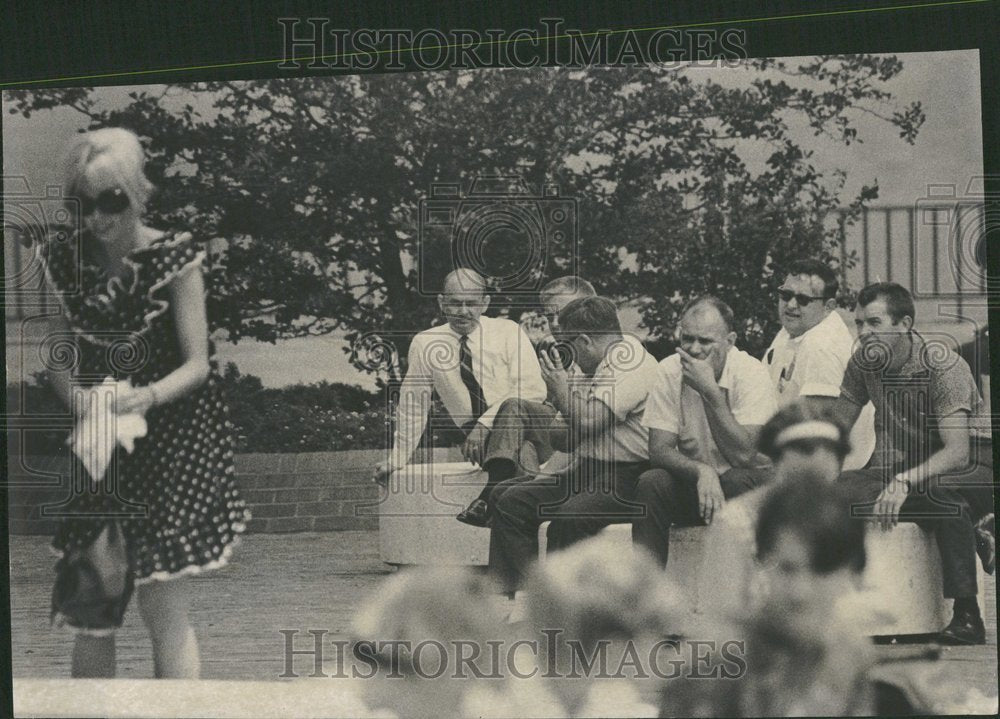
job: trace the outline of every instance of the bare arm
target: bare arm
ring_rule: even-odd
[[[712,523],[714,515],[726,504],[719,476],[714,468],[706,464],[688,458],[677,449],[677,435],[671,432],[650,428],[649,444],[651,466],[664,469],[672,475],[694,483],[698,498],[699,513],[707,525]]]
[[[683,381],[700,395],[715,443],[729,464],[735,467],[744,467],[752,465],[756,456],[755,445],[756,433],[740,425],[729,406],[725,392],[720,388],[713,367],[705,359],[697,359],[679,347],[677,353],[681,361]]]
[[[676,476],[695,482],[701,472],[709,466],[688,458],[677,449],[677,434],[668,431],[649,428],[649,446],[650,462],[653,467],[664,469]]]
[[[857,421],[862,411],[862,406],[840,394],[837,398],[814,396],[806,398],[808,402],[819,409],[831,412],[838,422],[849,431]]]
[[[943,444],[942,448],[930,456],[925,462],[896,474],[891,483],[887,484],[875,501],[875,514],[879,523],[884,530],[892,529],[897,523],[900,510],[909,493],[916,488],[927,492],[929,479],[944,473],[960,470],[968,465],[970,440],[967,411],[959,410],[943,417],[939,429]]]
[[[753,465],[757,456],[756,448],[756,440],[761,427],[756,425],[741,426],[735,418],[720,388],[717,393],[712,393],[707,397],[703,395],[705,412],[714,440],[721,453],[733,467],[749,467]]]
[[[48,368],[46,374],[50,385],[60,400],[69,409],[73,410],[72,385],[71,375],[74,368],[59,370]],[[72,336],[72,330],[64,315],[61,313],[53,317],[51,327],[52,332],[59,335]],[[77,412],[81,412],[83,408],[77,408]]]
[[[203,276],[199,266],[190,266],[173,278],[168,288],[182,359],[181,365],[161,379],[144,387],[138,387],[132,392],[118,392],[118,412],[146,411],[153,406],[172,402],[190,393],[205,382],[209,374],[208,330]]]
[[[541,354],[541,371],[547,385],[553,405],[564,417],[568,426],[571,447],[577,445],[586,438],[594,442],[615,424],[615,415],[605,403],[593,397],[589,397],[587,392],[583,391],[583,384],[569,381],[568,374],[561,364],[551,354]]]

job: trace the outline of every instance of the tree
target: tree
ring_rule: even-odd
[[[924,118],[919,102],[899,109],[886,88],[903,67],[895,56],[822,56],[796,66],[774,59],[748,60],[740,87],[725,87],[680,68],[499,69],[334,77],[311,77],[169,86],[162,92],[136,91],[124,109],[101,109],[89,89],[13,90],[11,112],[29,113],[64,104],[80,111],[93,126],[113,124],[133,128],[148,140],[151,179],[160,187],[153,209],[157,223],[188,225],[198,237],[227,239],[212,265],[212,322],[233,340],[246,336],[266,341],[344,329],[352,339],[376,329],[394,343],[404,359],[410,335],[430,325],[438,311],[430,289],[451,269],[454,247],[449,226],[421,237],[420,208],[436,182],[458,183],[466,190],[475,177],[518,174],[536,195],[552,184],[577,204],[578,236],[557,239],[543,230],[546,277],[577,269],[610,297],[638,302],[652,337],[669,337],[683,303],[696,294],[713,291],[732,304],[741,319],[740,343],[758,354],[776,330],[773,296],[783,265],[797,257],[822,255],[837,263],[844,226],[878,190],[866,187],[837,224],[829,224],[830,213],[842,205],[843,174],[824,178],[810,163],[810,153],[791,139],[790,118],[803,118],[813,130],[847,143],[861,141],[854,123],[859,114],[874,115],[898,127],[902,141],[912,142]],[[500,231],[483,247],[483,260],[497,276],[511,276],[528,253],[513,231]],[[525,291],[539,278],[528,272],[498,291],[493,310],[517,317]],[[751,168],[744,159],[747,147],[764,144],[771,153],[763,170]]]

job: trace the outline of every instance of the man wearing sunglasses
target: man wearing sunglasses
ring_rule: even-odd
[[[785,406],[801,397],[837,398],[841,382],[855,342],[841,315],[836,311],[839,282],[831,267],[820,261],[808,259],[791,263],[782,284],[777,291],[778,317],[782,326],[763,358],[775,388],[779,407]],[[851,451],[844,463],[848,469],[862,467],[867,461],[874,446],[873,409],[869,403],[864,409],[851,432]]]

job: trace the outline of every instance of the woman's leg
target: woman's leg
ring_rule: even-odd
[[[77,634],[72,655],[71,677],[76,678],[114,678],[116,673],[115,635],[101,636]]]
[[[199,678],[200,664],[196,636],[189,620],[189,589],[190,581],[187,577],[162,581],[154,581],[142,584],[137,589],[140,613],[152,639],[155,674],[156,678]]]

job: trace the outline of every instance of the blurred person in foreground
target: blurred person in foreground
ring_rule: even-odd
[[[518,640],[537,642],[538,653],[522,652],[517,658],[522,660],[503,682],[478,682],[464,698],[465,715],[479,717],[657,717],[656,703],[661,682],[650,669],[649,657],[668,636],[681,614],[678,594],[650,556],[642,550],[624,551],[615,540],[600,534],[548,555],[546,561],[533,566],[526,581],[526,613],[523,621],[513,626]],[[664,669],[674,654],[672,645],[659,652]],[[586,669],[586,658],[600,657],[592,665]]]
[[[762,427],[758,442],[758,450],[773,461],[773,480],[763,487],[752,490],[727,502],[706,531],[704,556],[698,582],[703,609],[733,617],[741,615],[754,599],[754,593],[760,585],[754,535],[754,530],[761,507],[771,493],[788,482],[809,480],[820,484],[834,484],[841,474],[843,461],[850,448],[847,432],[836,420],[832,411],[818,406],[802,398],[783,407]]]
[[[353,647],[353,667],[363,678],[354,683],[355,694],[369,709],[368,717],[437,718],[447,716],[471,716],[462,710],[464,697],[479,682],[495,682],[504,675],[503,651],[498,661],[491,653],[488,642],[498,643],[505,651],[509,646],[509,629],[491,600],[497,594],[488,577],[464,567],[424,567],[403,570],[384,581],[355,616],[350,631]]]
[[[754,609],[742,619],[718,621],[717,633],[742,639],[745,644],[746,674],[736,678],[679,679],[664,686],[660,716],[698,716],[711,717],[908,715],[922,710],[921,694],[896,671],[880,672],[874,648],[857,626],[850,600],[859,585],[866,562],[865,522],[851,516],[851,498],[840,486],[808,477],[790,478],[766,494],[754,532],[758,559],[768,576],[765,591]],[[706,667],[701,667],[701,677],[713,673]]]

